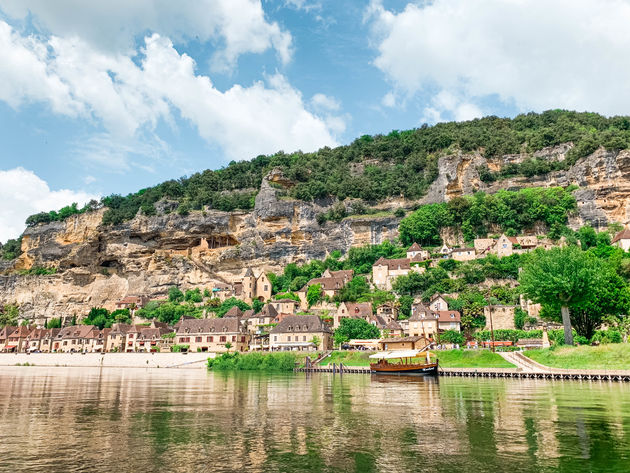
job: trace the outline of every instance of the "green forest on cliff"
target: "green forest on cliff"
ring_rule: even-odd
[[[512,119],[492,116],[465,122],[447,122],[405,131],[393,131],[387,135],[363,136],[346,145],[332,149],[327,147],[311,153],[296,152],[288,154],[282,151],[269,156],[259,156],[249,161],[232,162],[218,171],[208,170],[164,183],[124,196],[114,194],[80,208],[75,205],[56,211],[44,212],[30,216],[26,222],[29,226],[63,219],[70,215],[87,211],[103,206],[107,207],[102,222],[106,224],[118,224],[131,219],[141,210],[146,216],[157,213],[155,204],[162,199],[177,201],[175,211],[183,214],[206,207],[226,211],[251,209],[263,177],[273,168],[281,169],[285,177],[295,183],[288,192],[289,197],[308,201],[323,197],[358,198],[370,203],[392,196],[403,196],[410,199],[421,198],[438,174],[438,158],[446,153],[478,151],[487,158],[522,152],[533,152],[548,146],[571,142],[575,145],[563,162],[551,162],[530,158],[519,164],[508,164],[496,173],[484,167],[479,169],[482,180],[487,181],[518,175],[533,176],[568,167],[578,159],[591,153],[601,146],[613,151],[630,147],[630,117],[604,117],[597,114],[554,110],[541,113],[522,114]]]

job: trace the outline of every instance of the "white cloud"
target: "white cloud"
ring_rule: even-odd
[[[394,93],[390,91],[384,95],[381,101],[382,105],[388,108],[392,108],[396,106],[396,97]]]
[[[0,241],[4,242],[10,238],[15,238],[21,234],[25,226],[24,222],[29,215],[44,211],[55,210],[75,202],[80,206],[92,199],[96,199],[99,197],[82,191],[74,191],[65,189],[59,190],[51,190],[47,183],[30,170],[19,167],[8,170],[0,170],[0,200],[3,204],[0,208]]]
[[[26,18],[30,12],[33,16],[33,22],[41,29],[60,37],[70,38],[77,37],[104,51],[129,53],[134,47],[134,39],[153,32],[172,38],[176,42],[194,39],[202,42],[211,41],[221,43],[222,48],[215,56],[214,65],[221,70],[228,70],[234,66],[239,55],[246,53],[261,53],[273,47],[284,64],[291,59],[292,36],[276,23],[267,21],[260,0],[115,0],[86,2],[82,0],[0,0],[0,8],[9,16],[16,19]]]
[[[426,106],[425,115],[446,113],[461,119],[477,116],[481,111],[478,104],[488,99],[499,99],[522,110],[540,110],[556,108],[597,111],[606,114],[624,114],[630,109],[627,79],[630,74],[630,3],[626,0],[557,0],[542,2],[535,0],[437,0],[430,2],[409,3],[401,12],[388,11],[379,0],[373,0],[365,14],[373,29],[372,40],[378,52],[374,64],[385,73],[397,92],[409,96],[445,93],[457,98],[455,104],[441,103],[439,98]]]
[[[16,108],[23,102],[48,102],[54,112],[72,116],[86,117],[105,127],[108,134],[95,137],[79,147],[89,161],[106,165],[118,171],[129,169],[129,153],[159,156],[154,145],[148,146],[141,136],[147,134],[152,136],[151,143],[157,140],[153,130],[161,119],[175,125],[174,111],[197,127],[201,137],[213,144],[219,144],[230,158],[243,159],[281,149],[310,151],[324,145],[336,145],[333,132],[340,129],[338,120],[329,129],[326,119],[308,111],[299,91],[293,88],[280,73],[246,87],[237,84],[223,92],[216,89],[208,76],[196,75],[196,62],[188,55],[178,53],[169,39],[155,34],[145,39],[145,47],[139,52],[139,65],[128,55],[97,50],[78,38],[66,39],[54,36],[47,40],[21,36],[0,20],[0,98]],[[328,106],[335,105],[334,100],[327,100]]]
[[[312,106],[316,109],[326,111],[337,111],[341,108],[338,100],[333,97],[320,93],[313,95],[311,102]]]

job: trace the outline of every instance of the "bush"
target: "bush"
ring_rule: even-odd
[[[448,330],[439,335],[439,343],[446,343],[457,344],[461,345],[465,343],[465,339],[463,335],[459,331],[453,330]]]
[[[589,343],[598,343],[602,344],[615,343],[623,343],[623,336],[619,331],[615,329],[610,328],[606,330],[597,330],[591,339]]]
[[[220,355],[213,359],[208,359],[208,368],[213,370],[258,371],[273,371],[277,372],[284,371],[293,371],[296,363],[296,355],[290,352],[268,353],[264,354],[259,352],[255,352],[243,354],[236,352],[232,353],[225,353]]]

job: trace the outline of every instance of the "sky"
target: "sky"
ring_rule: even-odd
[[[179,0],[93,0],[0,0],[0,243],[21,234],[26,216],[115,193],[123,195],[174,178],[279,151],[310,151],[351,142],[355,137],[453,120],[467,120],[487,115],[514,116],[523,112],[560,108],[613,115],[630,114],[630,0]]]

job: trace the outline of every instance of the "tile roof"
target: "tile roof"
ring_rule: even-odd
[[[224,317],[242,317],[243,313],[239,307],[235,305],[227,311],[224,315]]]
[[[437,313],[439,317],[439,322],[461,322],[461,316],[460,312],[456,311],[438,311],[434,312]]]
[[[366,318],[372,316],[372,303],[368,302],[362,303],[358,303],[344,302],[347,309],[347,314],[343,315],[356,316]]]
[[[623,239],[624,240],[630,239],[630,230],[629,228],[625,228],[624,230],[616,234],[611,243],[614,243],[618,241]]]
[[[319,316],[313,315],[290,315],[283,318],[270,332],[271,333],[319,332],[325,332],[330,333],[330,328],[321,320]]]
[[[178,334],[199,333],[239,332],[240,332],[242,327],[238,318],[236,317],[228,317],[226,318],[190,319],[183,320],[177,331]]]
[[[379,266],[383,265],[387,266],[389,270],[406,269],[410,269],[410,259],[408,258],[390,259],[386,259],[381,256],[374,264],[374,266]]]
[[[407,251],[409,252],[412,251],[421,251],[422,249],[420,245],[416,242],[414,242],[408,249]]]

